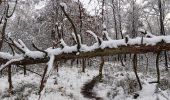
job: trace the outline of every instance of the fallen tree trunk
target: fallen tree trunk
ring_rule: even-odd
[[[155,52],[166,51],[164,50],[169,51],[170,49],[170,43],[160,43],[158,44],[153,46],[149,45],[148,46],[142,45],[137,45],[125,46],[121,46],[117,48],[108,48],[100,49],[100,48],[93,51],[85,52],[81,52],[77,55],[76,53],[78,52],[67,53],[63,53],[55,56],[55,61],[59,61],[66,60],[82,58],[89,58],[98,57],[114,55],[121,54],[139,54],[151,52],[153,52],[157,53]],[[31,64],[46,63],[49,61],[49,57],[48,56],[44,58],[38,58],[34,59],[32,58],[26,57],[22,60],[20,61],[16,61],[10,64],[13,65],[27,65]],[[0,57],[0,61],[1,63],[5,63],[9,60],[1,58]]]
[[[161,51],[166,51],[164,50],[169,51],[170,49],[170,43],[161,43],[163,44],[158,44],[153,46],[149,45],[147,46],[143,45],[139,46],[141,45],[127,46],[123,46],[116,48],[109,48],[101,49],[97,49],[93,51],[85,52],[81,52],[77,55],[76,56],[76,52],[70,53],[63,53],[55,56],[55,61],[58,61],[67,60],[81,58],[87,58],[98,57],[114,55],[121,54],[133,54],[133,53],[137,54],[141,54],[151,52],[156,52],[154,53]],[[46,63],[49,61],[49,57],[48,56],[44,58],[35,58],[37,59],[29,58],[27,57],[20,61],[13,62],[12,64],[15,65],[27,65],[31,64]],[[1,58],[0,57],[0,61],[1,63],[5,63],[9,60]]]
[[[81,58],[87,58],[98,57],[107,56],[121,54],[132,54],[134,53],[139,54],[151,52],[156,52],[154,53],[161,51],[165,51],[163,50],[169,51],[170,49],[170,44],[157,44],[159,45],[151,46],[139,46],[141,45],[135,46],[124,46],[116,48],[112,48],[98,49],[95,50],[90,52],[80,52],[79,56],[78,54],[77,56],[76,53],[67,53],[69,54],[64,53],[59,55],[57,55],[55,60],[59,61],[62,60],[67,60]]]

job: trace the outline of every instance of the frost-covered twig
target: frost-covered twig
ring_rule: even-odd
[[[86,32],[92,35],[98,43],[100,46],[102,41],[94,32],[91,31],[91,30],[87,30]]]
[[[13,39],[9,37],[9,40],[13,43],[10,43],[5,37],[5,42],[6,42],[14,47],[20,51],[20,52],[25,53],[24,51],[17,46],[14,42],[14,40],[11,40]]]
[[[18,42],[14,41],[16,40],[13,41],[16,46],[20,49],[25,52],[29,51],[29,50],[26,46],[22,41],[23,40],[18,39]]]
[[[60,44],[62,49],[67,46],[67,45],[61,37],[60,42]]]

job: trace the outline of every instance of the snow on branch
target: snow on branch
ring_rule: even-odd
[[[76,37],[74,32],[72,32],[71,35],[76,43],[77,43]]]
[[[66,47],[67,45],[62,38],[61,40],[60,38],[60,43],[62,46],[62,48]]]
[[[47,54],[41,51],[33,51],[29,50],[22,40],[18,39],[18,42],[14,41],[14,44],[20,49],[24,51],[26,57],[34,58],[34,59],[38,58],[42,58]]]
[[[100,47],[102,41],[95,33],[90,30],[87,30],[86,32],[92,35],[98,43]]]
[[[7,62],[5,63],[7,64],[1,65],[0,70],[0,71],[8,66],[14,62],[23,60],[25,58],[21,57],[20,58],[12,59]]]
[[[33,42],[32,45],[36,50],[44,53],[46,58],[47,54],[48,56],[48,52],[45,51],[38,48],[38,46],[37,48]]]
[[[48,65],[47,74],[48,76],[50,74],[52,70],[55,57],[56,56],[52,55],[51,54],[49,62],[46,64]]]
[[[107,40],[112,40],[109,36],[108,32],[105,30],[101,33],[106,37]]]
[[[150,33],[148,33],[144,35],[146,36],[144,37],[151,38],[156,37],[156,36]]]
[[[82,43],[82,40],[80,34],[78,34],[78,38],[81,46]]]
[[[90,46],[84,45],[86,44],[81,44],[80,53],[80,55],[76,55],[77,51],[77,44],[72,46],[68,46],[62,39],[60,41],[63,46],[63,48],[59,47],[60,48],[48,48],[43,52],[39,51],[32,51],[28,49],[24,43],[20,40],[19,39],[20,42],[13,41],[18,48],[23,49],[25,53],[23,53],[16,55],[11,55],[10,53],[0,52],[0,59],[1,63],[9,65],[8,63],[10,63],[7,61],[17,62],[11,64],[23,64],[44,63],[48,62],[50,55],[54,55],[56,57],[55,60],[70,59],[80,58],[87,57],[102,56],[106,56],[116,54],[120,54],[124,53],[124,54],[128,53],[141,52],[149,52],[165,50],[170,50],[170,36],[156,36],[151,38],[143,37],[138,37],[133,39],[129,38],[126,38],[128,39],[126,42],[126,39],[114,40],[110,39],[111,40],[102,41],[100,46],[98,43],[94,43],[94,44]],[[90,32],[97,40],[97,36],[90,31],[87,32]],[[19,62],[15,59],[21,59],[19,58],[23,58],[23,60]],[[46,57],[44,52],[46,52],[47,54],[47,56]],[[142,44],[141,42],[142,39]]]
[[[17,43],[14,39],[13,43],[20,49],[25,52],[29,50],[28,49],[24,43],[19,39]]]
[[[61,4],[59,5],[63,7],[66,12],[67,10],[67,5],[66,4],[62,2],[63,3],[59,3]]]
[[[0,58],[4,59],[8,59],[8,60],[13,58],[13,55],[9,54],[10,53],[0,52]]]

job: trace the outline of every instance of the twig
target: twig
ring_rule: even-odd
[[[42,77],[43,76],[38,73],[28,69],[25,69],[28,71],[38,75]],[[24,67],[18,66],[16,66],[22,68]]]
[[[41,52],[45,53],[45,57],[47,57],[48,53],[48,52],[45,51],[38,48],[38,46],[37,48],[33,42],[32,45],[36,50],[37,50]]]

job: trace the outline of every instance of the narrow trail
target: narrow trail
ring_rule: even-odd
[[[92,80],[85,83],[81,90],[82,95],[87,98],[91,99],[100,100],[104,100],[100,97],[97,97],[95,91],[94,93],[93,88],[95,85],[96,84],[100,81],[100,76],[98,75],[99,76],[95,76]]]

